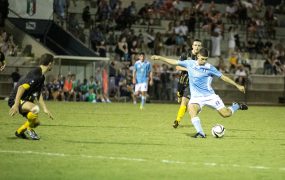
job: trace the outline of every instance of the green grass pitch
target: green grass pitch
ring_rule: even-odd
[[[204,139],[195,139],[191,137],[195,131],[190,122],[188,113],[184,118],[179,128],[173,130],[172,125],[179,106],[178,104],[147,104],[143,111],[139,110],[139,104],[135,105],[128,103],[97,104],[85,103],[47,102],[48,107],[55,117],[55,121],[48,119],[46,115],[41,112],[39,117],[42,123],[36,130],[41,137],[40,141],[25,140],[14,138],[14,131],[23,123],[23,119],[19,114],[12,118],[8,114],[9,109],[6,101],[0,101],[0,180],[21,179],[66,179],[70,180],[87,179],[179,179],[258,179],[285,179],[285,107],[250,106],[248,111],[239,111],[231,117],[224,119],[215,111],[205,107],[200,115],[204,130],[208,136]],[[223,124],[226,129],[225,136],[219,139],[212,137],[210,128],[217,123]]]

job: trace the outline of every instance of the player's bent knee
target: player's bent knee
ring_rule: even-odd
[[[230,117],[232,114],[233,113],[229,110],[220,110],[219,112],[222,117],[225,118]]]
[[[35,105],[31,110],[32,113],[37,114],[40,112],[40,109],[38,105]]]

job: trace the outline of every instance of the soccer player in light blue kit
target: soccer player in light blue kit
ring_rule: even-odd
[[[189,78],[189,84],[191,96],[188,106],[188,110],[191,117],[192,124],[193,124],[197,132],[195,138],[199,137],[204,138],[206,137],[201,125],[200,119],[198,115],[204,105],[211,107],[216,109],[222,117],[229,117],[233,115],[233,113],[239,109],[242,110],[247,110],[248,108],[246,104],[238,103],[233,103],[231,107],[226,107],[220,97],[216,95],[211,85],[213,77],[217,77],[230,84],[234,85],[241,92],[245,93],[245,87],[238,84],[228,77],[224,75],[219,71],[212,65],[206,62],[208,57],[208,49],[202,48],[197,56],[197,61],[190,59],[181,61],[170,59],[160,56],[155,55],[151,57],[154,60],[160,60],[169,63],[169,64],[181,66],[180,69],[188,72]]]
[[[145,55],[143,52],[139,54],[138,57],[139,58],[134,65],[133,76],[133,84],[135,84],[135,100],[138,95],[141,91],[141,102],[140,109],[142,110],[146,101],[146,96],[148,88],[148,83],[149,81],[151,86],[153,83],[153,79],[152,75],[151,66],[150,62],[145,59]]]

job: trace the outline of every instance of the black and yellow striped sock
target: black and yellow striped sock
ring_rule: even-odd
[[[17,133],[20,134],[23,132],[25,132],[27,129],[27,127],[28,129],[30,124],[29,121],[26,121],[21,127],[17,129]]]
[[[178,111],[176,120],[177,120],[179,123],[184,116],[187,108],[187,106],[186,105],[181,105]]]

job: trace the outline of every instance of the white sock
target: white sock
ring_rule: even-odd
[[[204,133],[201,125],[200,118],[199,117],[195,117],[191,119],[192,123],[195,128],[197,132],[198,133],[200,133],[204,135],[206,134]]]

